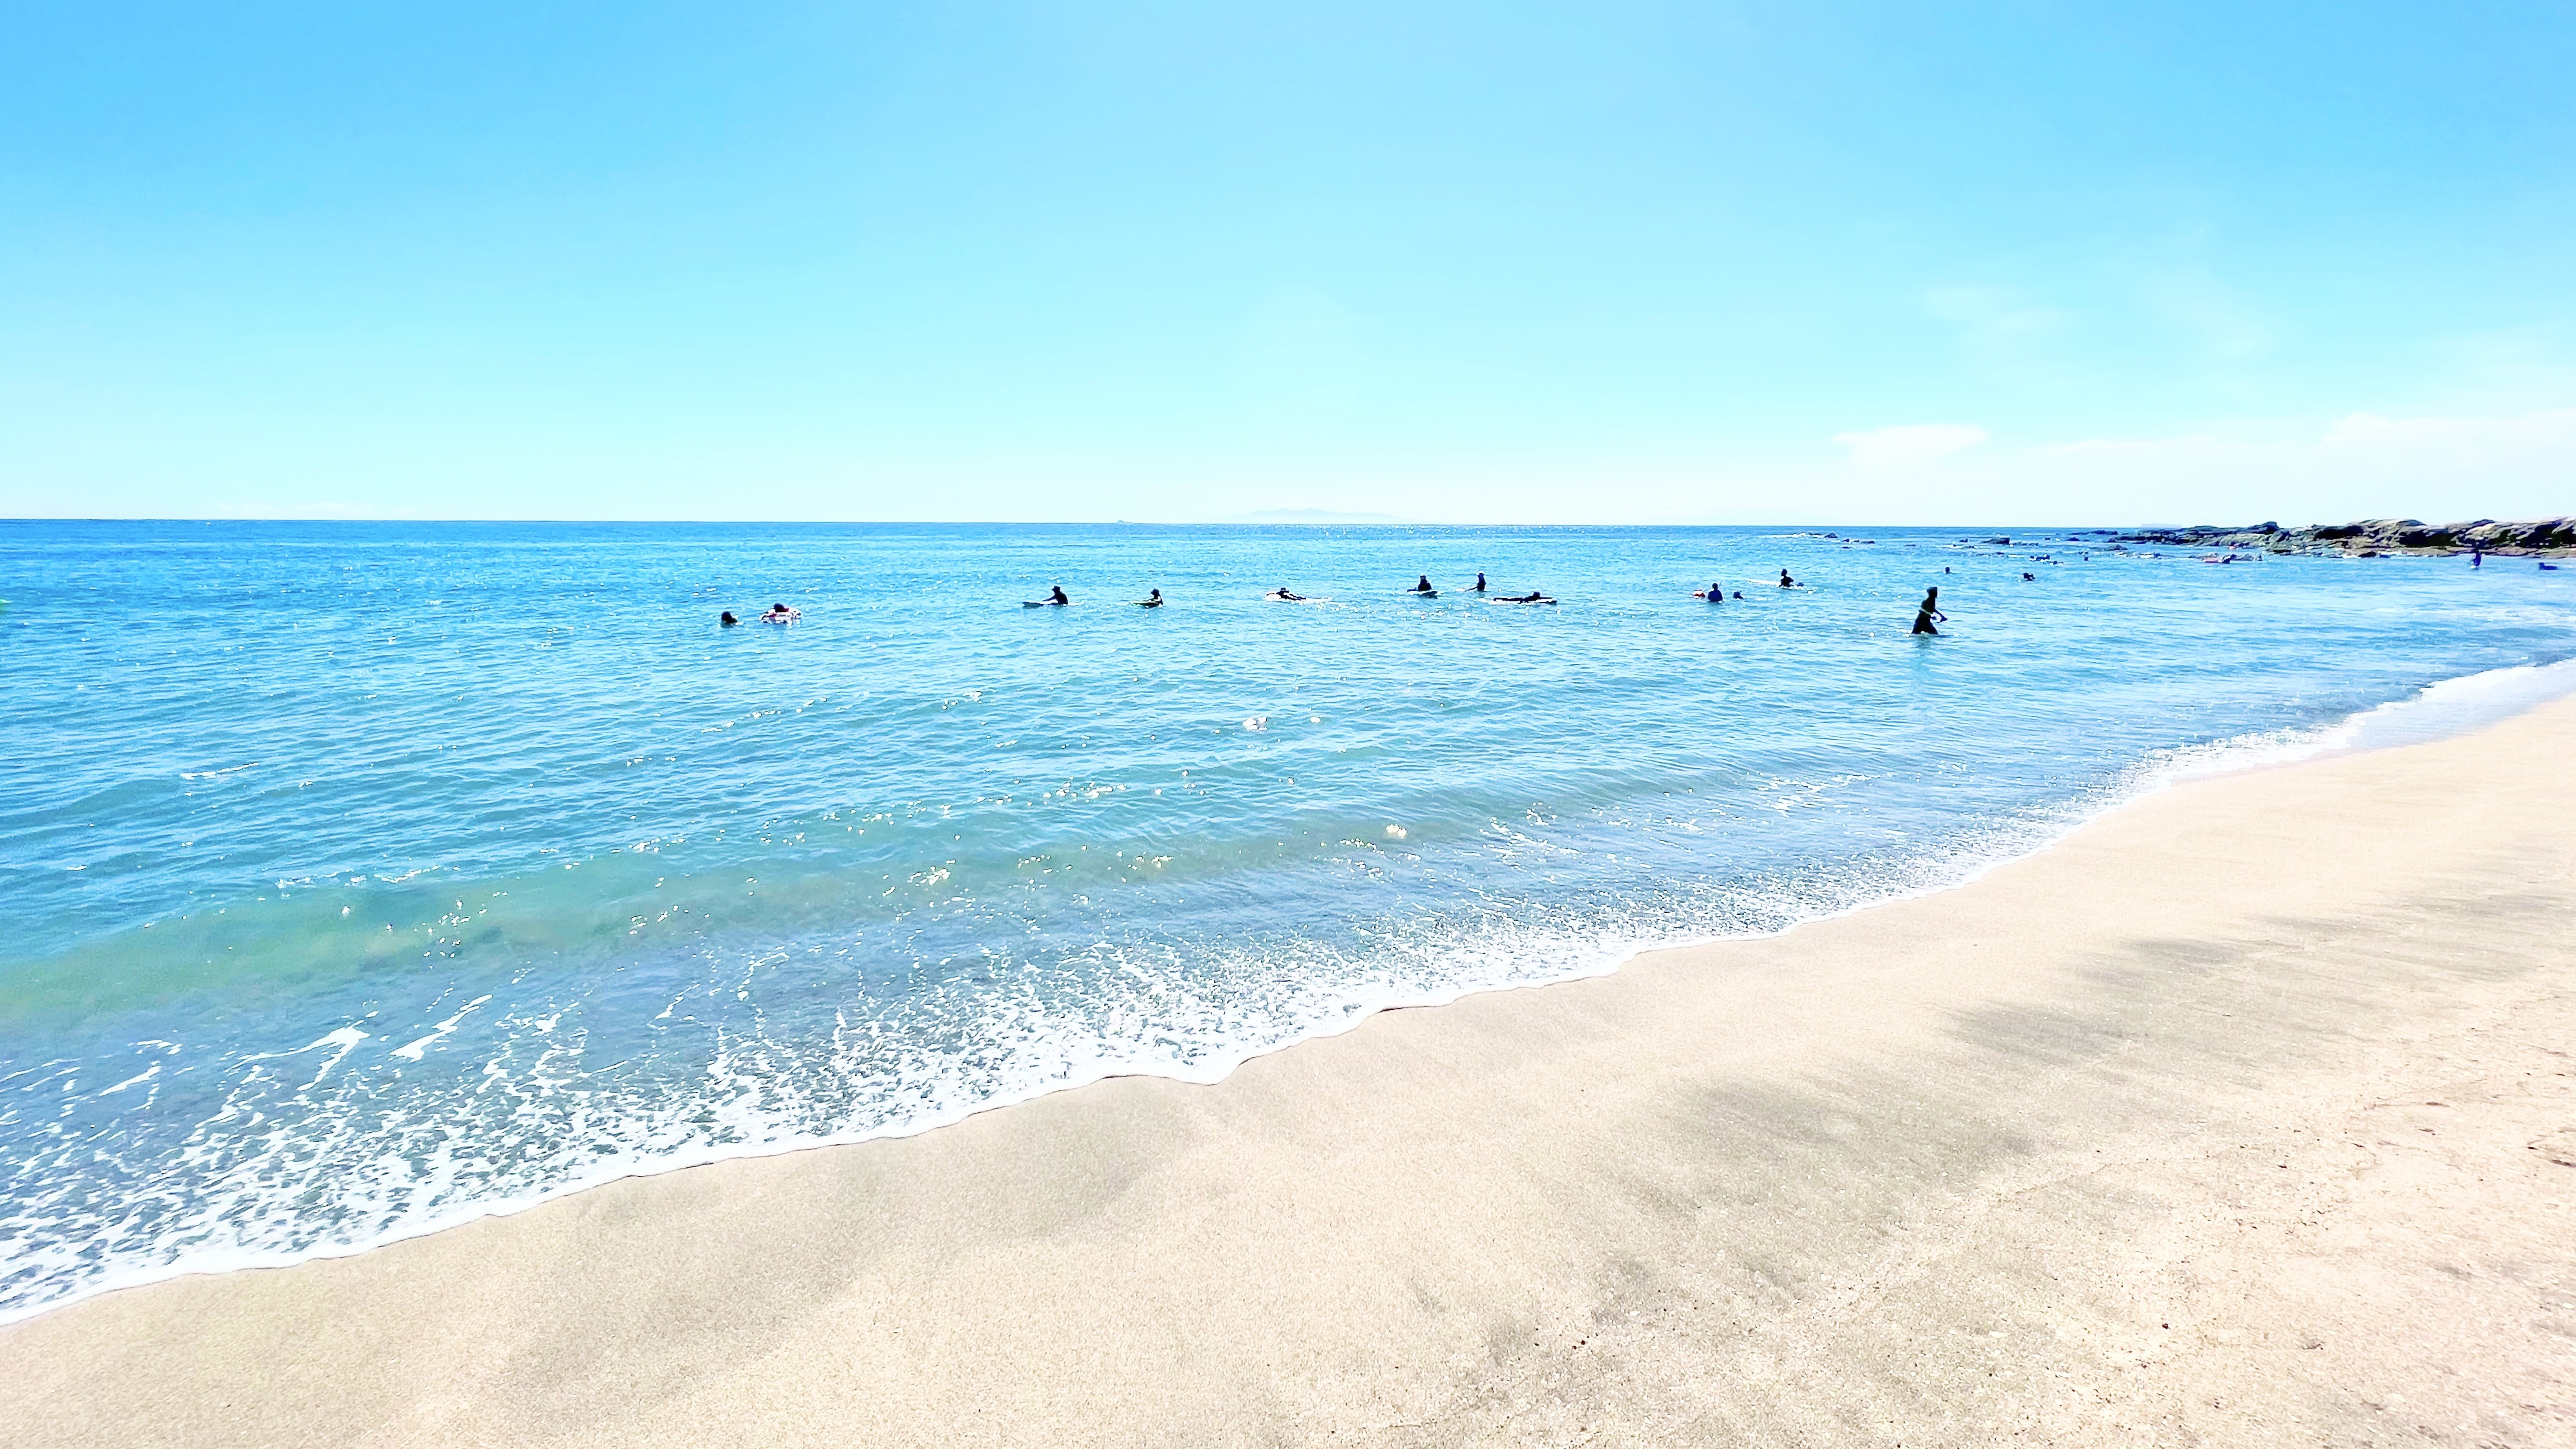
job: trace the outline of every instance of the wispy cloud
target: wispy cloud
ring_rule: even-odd
[[[2074,312],[2046,304],[2034,294],[2018,288],[1990,286],[1948,286],[1931,289],[1923,297],[1924,306],[1935,316],[1966,328],[1975,340],[1993,341],[2032,337],[2059,329],[2074,318]]]
[[[2224,361],[2244,358],[2268,349],[2275,331],[2253,297],[2222,282],[2206,271],[2195,268],[2157,273],[2146,280],[2141,292],[2150,313],[2169,327],[2196,341],[2206,356]]]
[[[1931,461],[1979,445],[1991,436],[1984,428],[1960,423],[1892,426],[1835,435],[1832,440],[1848,449],[1854,465],[1866,468],[1899,467]]]

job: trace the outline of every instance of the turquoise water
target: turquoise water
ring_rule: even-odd
[[[1213,1080],[1244,1057],[1392,1005],[1606,969],[1638,946],[1751,932],[1955,882],[2182,768],[2335,741],[2339,723],[2442,681],[2576,658],[2576,576],[2498,562],[2121,558],[2050,529],[1991,546],[1991,531],[1630,530],[0,523],[0,1317],[151,1276],[348,1250],[636,1170],[921,1128],[997,1102],[1124,1071]],[[1499,589],[1546,588],[1559,607],[1488,605],[1459,591],[1480,568]],[[1906,635],[1924,584],[1942,585],[1950,636]],[[716,626],[777,599],[803,610],[794,626]],[[1717,577],[1746,597],[1713,607],[1687,595]],[[1074,608],[1019,608],[1061,582]],[[1399,592],[1427,570],[1441,598]],[[1262,602],[1283,583],[1316,602]],[[1159,585],[1169,608],[1125,607]]]

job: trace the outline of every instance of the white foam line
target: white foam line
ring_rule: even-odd
[[[366,1239],[290,1250],[229,1249],[193,1252],[171,1263],[105,1274],[56,1299],[0,1310],[2,1326],[96,1296],[183,1277],[347,1257],[489,1218],[510,1216],[554,1200],[630,1178],[646,1178],[722,1162],[916,1136],[973,1116],[1123,1076],[1154,1076],[1193,1085],[1216,1085],[1245,1063],[1307,1042],[1343,1035],[1385,1011],[1444,1006],[1474,994],[1525,989],[1606,976],[1647,953],[1731,941],[1774,939],[1805,926],[1964,887],[2000,867],[2043,852],[2111,812],[2185,780],[2242,769],[2279,767],[2328,754],[2376,749],[2360,722],[2406,709],[2440,693],[2446,703],[2473,696],[2502,705],[2498,712],[2451,711],[2440,733],[2389,741],[2388,747],[2475,732],[2576,690],[2576,658],[2543,666],[2518,666],[2453,678],[2316,729],[2274,731],[2152,753],[2133,768],[2128,789],[2111,791],[2040,840],[1980,862],[1949,878],[1803,917],[1775,930],[1606,944],[1583,964],[1542,978],[1390,994],[1277,1041],[1192,1067],[1109,1061],[972,1103],[945,1106],[849,1133],[685,1149],[644,1161],[625,1161],[528,1193],[431,1214]],[[479,998],[412,1046],[425,1046],[487,1000]],[[340,1042],[356,1028],[345,1028],[297,1051],[261,1056],[290,1056]],[[2529,675],[2546,687],[2521,688]],[[2495,687],[2508,676],[2518,687]]]
[[[393,1050],[390,1055],[418,1062],[430,1044],[453,1031],[468,1015],[492,998],[487,994],[469,1003],[448,1018],[438,1023],[429,1033]]]

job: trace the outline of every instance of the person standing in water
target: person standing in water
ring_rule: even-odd
[[[1938,587],[1927,588],[1927,593],[1918,606],[1918,610],[1911,629],[1912,634],[1938,636],[1940,631],[1935,627],[1935,621],[1946,622],[1946,615],[1938,608]]]
[[[2472,552],[2472,570],[2482,569],[2482,550],[2473,545]]]

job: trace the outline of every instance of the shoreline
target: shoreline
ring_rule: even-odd
[[[169,1280],[61,1305],[0,1330],[21,1443],[795,1442],[862,1416],[885,1442],[1110,1443],[1347,1437],[1390,1443],[1970,1438],[2015,1427],[2078,1443],[2162,1430],[2240,1436],[2253,1415],[2339,1433],[2405,1402],[2474,1414],[2500,1442],[2533,1442],[2576,1422],[2566,1202],[2541,1143],[2576,1121],[2563,1042],[2576,1015],[2576,786],[2566,778],[2576,701],[2557,700],[2468,736],[2175,783],[1957,887],[1755,938],[1639,955],[1614,973],[1368,1017],[1351,1030],[1245,1061],[1216,1086],[1123,1076],[972,1115],[939,1131],[626,1178],[517,1213],[300,1266]],[[2443,1103],[2421,1139],[2351,1124],[2426,1112]]]
[[[1117,1068],[982,1101],[945,1115],[873,1127],[855,1133],[771,1144],[725,1145],[561,1184],[534,1195],[471,1207],[358,1243],[297,1250],[203,1254],[158,1268],[105,1278],[73,1294],[29,1307],[0,1311],[0,1332],[97,1299],[188,1279],[290,1269],[306,1263],[351,1259],[492,1220],[503,1220],[622,1183],[758,1160],[904,1140],[955,1127],[977,1117],[1117,1081],[1144,1080],[1203,1087],[1219,1085],[1251,1062],[1360,1030],[1378,1015],[1452,1006],[1480,996],[1521,992],[1612,976],[1654,954],[1772,941],[1810,927],[1967,888],[1994,871],[2047,852],[2101,819],[2168,790],[2202,779],[2239,772],[2291,768],[2305,762],[2396,746],[2373,737],[2380,721],[2433,714],[2431,733],[2409,735],[2401,723],[2394,742],[2408,744],[2472,733],[2576,691],[2576,658],[2543,664],[2508,666],[2437,681],[2412,695],[2357,711],[2334,723],[2161,749],[2131,764],[2101,793],[2055,802],[2043,832],[1952,876],[1849,904],[1763,932],[1685,937],[1601,950],[1582,967],[1551,975],[1461,985],[1449,991],[1364,1005],[1280,1040],[1232,1054],[1203,1073]],[[2481,702],[2465,719],[2433,715],[2436,694],[2491,687],[2525,675],[2540,686]]]

